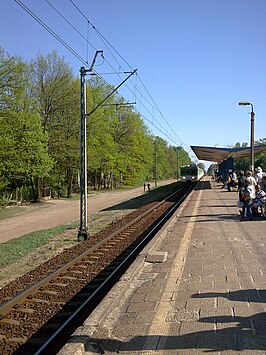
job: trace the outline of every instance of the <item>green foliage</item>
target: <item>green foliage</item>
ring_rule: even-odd
[[[42,182],[51,187],[51,190],[61,191],[66,188],[68,196],[71,196],[74,176],[77,176],[79,156],[78,158],[79,148],[79,85],[78,81],[74,79],[72,71],[68,64],[65,63],[64,58],[59,56],[55,50],[45,56],[38,54],[36,58],[32,60],[30,66],[32,86],[32,96],[36,102],[36,106],[41,118],[43,131],[47,133],[48,141],[48,150],[55,163],[50,175]]]
[[[0,117],[1,132],[0,139],[0,152],[1,162],[0,174],[2,182],[10,183],[14,179],[30,179],[39,176],[47,176],[52,164],[52,160],[48,155],[46,143],[46,136],[43,132],[40,122],[39,116],[30,112],[21,111],[19,112],[10,111],[7,117],[4,118]]]
[[[244,171],[248,171],[250,168],[250,158],[248,155],[247,157],[240,159],[238,159],[234,161],[234,165],[236,170],[239,171],[243,170]],[[263,151],[255,154],[254,161],[255,168],[259,166],[261,167],[263,171],[266,171],[266,150]],[[266,138],[263,138],[258,141],[254,142],[255,147],[256,146],[261,146],[265,145],[266,147]],[[234,146],[238,148],[242,147],[246,147],[249,145],[245,142],[241,144],[239,142]]]
[[[266,150],[263,151],[255,155],[255,167],[256,167],[260,166],[265,173],[266,169]],[[263,138],[256,142],[255,141],[255,146],[266,146],[266,138]]]
[[[181,166],[188,165],[191,163],[191,160],[187,152],[180,146],[179,146],[175,148],[177,156],[177,166],[178,164],[177,172],[177,176],[180,176],[180,170]]]
[[[73,79],[73,74],[71,69],[68,64],[64,61],[64,58],[59,56],[55,50],[45,56],[39,53],[35,59],[31,61],[29,68],[30,68],[30,75],[32,86],[32,95],[37,103],[37,108],[42,119],[44,130],[49,129],[49,124],[55,119],[61,115],[64,110],[69,109],[64,106],[71,102],[73,92],[70,87]]]
[[[14,239],[9,241],[5,243],[0,244],[0,268],[14,263],[32,251],[37,249],[37,248],[46,244],[50,241],[51,238],[62,233],[66,230],[70,228],[76,227],[76,223],[71,225],[67,225],[61,226],[51,229],[40,231],[30,233],[19,238]]]
[[[0,125],[0,196],[7,190],[20,198],[39,200],[41,186],[49,186],[54,194],[66,194],[71,197],[73,189],[78,189],[79,156],[80,96],[80,80],[75,78],[69,65],[54,51],[45,56],[40,54],[28,65],[19,58],[11,57],[1,49],[0,56],[0,84],[1,94]],[[178,166],[189,161],[188,155],[182,148],[169,146],[165,140],[151,135],[139,114],[129,107],[118,93],[109,94],[114,88],[97,77],[92,77],[87,83],[87,140],[88,174],[90,185],[94,188],[108,188],[119,185],[133,185],[154,180],[156,167],[156,179],[162,179],[176,176]],[[106,96],[109,96],[105,103],[92,112]]]
[[[28,64],[0,49],[0,198],[2,198],[2,205],[6,205],[6,198],[33,199],[39,201],[41,186],[49,186],[54,194],[66,194],[69,198],[74,190],[78,190],[80,115],[80,81],[73,76],[72,70],[62,57],[54,51],[45,55],[39,54]],[[179,176],[180,167],[191,163],[188,153],[181,147],[173,147],[162,138],[152,136],[139,114],[126,104],[124,99],[116,92],[109,96],[114,87],[105,83],[97,76],[93,76],[87,83],[87,140],[88,174],[89,182],[92,188],[108,188],[120,185],[133,185],[149,181],[175,177]],[[260,166],[266,171],[265,151],[255,155],[255,166]],[[249,166],[249,157],[236,162],[236,168],[247,170]],[[254,144],[266,145],[265,138]],[[92,112],[108,95],[106,102]],[[239,147],[245,147],[248,143],[235,143]]]
[[[47,176],[52,165],[52,159],[49,157],[47,149],[47,137],[43,132],[39,114],[35,114],[34,103],[29,96],[29,91],[30,85],[27,65],[19,58],[13,57],[0,50],[0,85],[1,89],[0,96],[0,128],[0,195],[5,196],[5,188],[9,186],[9,191],[15,190],[17,186],[25,183],[29,183],[32,179],[39,177]]]
[[[2,194],[4,195],[0,196],[0,209],[3,209],[7,207],[9,202],[9,196],[8,198],[7,194]]]
[[[0,106],[1,114],[8,109],[17,110],[24,106],[25,92],[26,87],[28,83],[28,73],[26,64],[20,58],[11,56],[7,53],[0,47]]]

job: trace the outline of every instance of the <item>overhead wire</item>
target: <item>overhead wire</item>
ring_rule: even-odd
[[[46,24],[36,15],[23,3],[19,0],[15,0],[16,3],[20,6],[34,19],[43,27],[55,38],[67,49],[79,60],[84,64],[88,65],[87,64],[86,61],[71,47],[58,35]]]
[[[135,70],[134,69],[122,56],[113,46],[100,32],[92,23],[87,17],[79,8],[75,3],[73,0],[69,0],[82,16],[90,23],[92,27],[103,40],[113,49],[116,53],[131,69],[131,70]]]
[[[77,10],[92,27],[103,41],[103,42],[108,44],[123,61],[133,70],[133,68],[125,59],[115,48],[106,38],[92,23],[88,18],[80,9],[75,3],[73,0],[69,0]],[[161,112],[151,95],[146,87],[138,74],[136,74],[145,90],[148,95],[154,104],[159,113],[166,123],[168,127],[172,130],[179,141],[185,146],[187,146],[185,144],[172,128],[169,124],[168,122]],[[120,64],[113,55],[112,53],[107,46],[107,48],[112,56],[119,65],[120,67],[121,65]],[[161,133],[163,132],[160,129]],[[176,141],[173,143],[177,143]]]
[[[142,85],[152,101],[160,114],[162,118],[163,118],[167,125],[173,132],[176,136],[180,142],[182,142],[184,146],[186,146],[184,142],[181,139],[176,133],[173,129],[169,124],[165,117],[164,116],[161,112],[159,108],[155,102],[153,98],[146,87],[141,79],[137,73],[137,75]]]
[[[45,0],[48,5],[65,21],[71,26],[71,28],[75,30],[86,42],[87,48],[87,53],[88,51],[88,45],[91,45],[97,52],[97,48],[88,40],[88,35],[87,36],[87,38],[73,25],[72,24],[60,11],[56,9],[56,8],[49,0]],[[91,25],[95,30],[95,28],[90,21],[76,5],[73,1],[70,0],[70,1],[82,16],[86,19],[88,27]],[[123,77],[119,74],[124,74],[128,72],[121,72],[121,73],[116,71],[108,60],[105,58],[106,61],[113,70],[115,72],[112,74],[116,74],[122,81],[123,79]],[[107,46],[108,51],[110,52],[114,59],[116,59],[111,52]],[[103,79],[102,74],[96,74],[99,75]],[[87,34],[88,34],[88,29],[87,27]],[[86,62],[88,63],[88,57]],[[118,60],[117,63],[119,64]],[[96,32],[99,33],[99,31]],[[125,85],[127,85],[126,82]],[[133,70],[131,67],[130,68]]]
[[[96,32],[102,40],[105,45],[108,44],[107,48],[111,55],[120,67],[121,67],[120,63],[116,60],[116,58],[110,50],[108,46],[110,46],[117,55],[133,70],[133,68],[125,59],[115,48],[107,39],[92,23],[89,19],[80,9],[73,0],[69,0],[72,4],[82,16],[92,27]],[[167,125],[174,134],[179,142],[190,150],[190,148],[186,145],[169,124],[157,105],[146,87],[138,74],[136,72],[136,75],[139,79],[143,87],[155,106],[155,107]],[[169,137],[166,133],[161,130],[160,131],[160,132],[167,136],[169,139]],[[150,113],[157,123],[159,123],[157,119],[155,119],[154,115]],[[126,82],[125,85],[129,88],[128,84]],[[175,145],[178,142],[174,141]],[[111,66],[114,71],[115,69]],[[135,90],[137,93],[137,88]],[[171,140],[173,141],[172,137]],[[135,96],[136,98],[136,93]]]
[[[73,0],[69,0],[70,2],[76,9],[87,22],[87,23],[91,25],[94,31],[96,32],[110,54],[111,56],[117,64],[119,69],[117,70],[123,69],[123,67],[122,66],[113,53],[110,49],[111,47],[115,53],[119,56],[130,69],[132,72],[134,69],[122,56],[107,39],[106,37],[102,35],[100,31],[94,26],[90,20],[80,9]],[[112,65],[108,62],[108,63],[121,80],[122,80],[122,78]],[[128,84],[129,83],[125,83],[125,85],[130,91]],[[132,83],[131,79],[128,81]],[[123,70],[126,71],[126,69]]]
[[[48,5],[62,18],[70,25],[72,29],[74,29],[86,42],[88,46],[90,44],[96,51],[97,49],[80,31],[64,16],[59,10],[56,9],[56,8],[49,0],[45,0]]]
[[[176,138],[181,144],[185,146],[190,150],[176,133],[163,115],[146,87],[141,79],[139,75],[136,75],[136,82],[138,78],[145,91],[149,97],[153,104],[140,92],[136,85],[133,85],[134,91],[125,83],[128,88],[132,93],[137,100],[137,92],[141,95],[139,102],[140,104],[148,113],[155,121],[159,125],[156,125],[139,111],[137,111],[144,119],[152,125],[160,132],[169,139],[175,144],[177,144]],[[78,7],[73,0],[69,0],[72,4],[82,16],[86,19],[88,27],[91,25],[98,35],[108,50],[110,54],[119,66],[119,71],[116,71],[112,64],[106,59],[107,64],[111,67],[115,74],[121,78],[121,74],[126,72],[120,72],[121,68],[123,69],[121,65],[113,54],[110,48],[121,58],[128,67],[132,70],[132,67],[105,37],[100,32],[91,22]],[[20,6],[35,20],[43,27],[57,40],[80,61],[86,66],[88,66],[88,57],[87,60],[83,58],[68,44],[45,23],[26,6],[23,2],[19,0],[14,1]],[[86,41],[87,47],[87,54],[89,45],[96,50],[98,49],[89,41],[88,37],[88,33],[89,29],[87,27],[87,39],[64,15],[56,9],[54,5],[51,4],[49,0],[45,0],[48,5],[52,7],[55,12],[68,23],[69,26],[73,29]],[[154,115],[142,102],[143,97],[151,107],[156,109],[167,125],[174,134],[175,138],[167,132]],[[101,76],[104,74],[99,74],[93,67],[93,74],[99,76],[106,84],[111,85]]]
[[[20,0],[13,0],[36,21],[46,30],[57,40],[71,53],[82,63],[87,67],[89,66],[89,63],[83,58],[69,45],[57,34],[45,23],[35,14]],[[93,70],[92,70],[94,74],[99,76],[106,84],[110,84],[93,68]],[[82,37],[86,39],[79,31],[78,32]],[[70,26],[72,27],[76,30],[74,26]]]

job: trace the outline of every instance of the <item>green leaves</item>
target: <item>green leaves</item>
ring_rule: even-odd
[[[72,70],[62,57],[54,51],[45,55],[40,54],[28,64],[23,62],[20,58],[10,56],[1,49],[0,56],[0,195],[5,193],[5,188],[9,188],[11,192],[19,186],[31,186],[35,202],[39,199],[41,186],[49,186],[54,194],[56,190],[71,196],[74,185],[78,187],[79,158],[80,150],[79,134],[80,124],[80,84],[79,79],[74,77]],[[108,96],[106,101],[87,117],[87,138],[88,176],[91,186],[98,187],[109,187],[110,178],[116,184],[134,185],[154,178],[155,157],[154,152],[154,138],[149,132],[140,115],[133,108],[126,105],[125,99],[116,92],[109,96],[114,89],[111,85],[105,83],[97,77],[92,77],[87,83],[87,113],[91,112]],[[176,148],[170,146],[162,138],[156,137],[157,144],[156,165],[158,179],[172,177],[176,175],[177,159]],[[180,162],[184,160],[180,153]],[[189,156],[185,155],[185,161]]]
[[[0,162],[1,160],[0,172],[1,182],[7,184],[13,180],[21,180],[39,176],[42,177],[47,176],[52,166],[52,158],[48,155],[47,144],[47,135],[43,132],[39,116],[31,112],[23,111],[10,111],[7,117],[0,117],[1,130],[0,137]]]

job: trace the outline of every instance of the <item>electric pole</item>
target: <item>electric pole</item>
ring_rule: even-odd
[[[154,173],[155,187],[157,187],[157,143],[155,138],[154,145]]]
[[[80,241],[88,239],[88,224],[87,201],[87,155],[86,122],[86,74],[87,70],[83,67],[81,67],[80,72],[80,224],[78,232],[78,240]]]
[[[133,75],[136,71],[136,69],[132,72],[115,88],[98,104],[87,114],[86,111],[86,72],[92,72],[95,61],[98,54],[101,54],[103,57],[103,51],[96,51],[91,67],[88,70],[83,67],[80,68],[80,224],[78,232],[78,240],[80,241],[87,240],[89,235],[88,230],[87,189],[87,147],[86,118],[96,111],[99,107]]]

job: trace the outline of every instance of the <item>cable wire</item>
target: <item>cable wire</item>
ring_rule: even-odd
[[[165,118],[138,74],[136,76],[136,81],[135,85],[131,82],[134,89],[132,90],[126,82],[125,85],[131,92],[135,98],[135,101],[139,100],[140,106],[143,107],[156,123],[156,124],[150,120],[142,113],[136,110],[140,115],[144,119],[175,144],[178,144],[176,140],[161,124],[154,115],[143,103],[143,98],[150,105],[152,109],[156,109],[159,114],[180,143],[185,146],[191,151],[176,133]],[[88,39],[89,24],[94,29],[108,50],[110,54],[119,66],[119,70],[117,72],[109,61],[105,59],[106,63],[110,66],[113,71],[112,75],[115,74],[122,80],[121,73],[125,74],[125,70],[121,72],[122,67],[110,49],[111,48],[123,61],[132,71],[132,67],[105,37],[100,32],[91,22],[73,1],[71,0],[70,1],[87,23],[87,38],[59,11],[55,7],[49,0],[45,0],[48,5],[62,18],[67,22],[70,27],[74,30],[86,41],[87,47],[87,54],[89,44],[93,49],[98,50]],[[89,62],[83,58],[68,44],[45,23],[36,15],[20,0],[15,0],[15,2],[46,30],[83,64],[87,67]],[[138,79],[151,101],[151,102],[141,93],[136,84]],[[102,76],[104,74],[99,74],[94,68],[91,73],[100,77],[100,78],[105,84],[110,85]],[[138,97],[137,93],[141,95],[140,100]]]
[[[43,27],[55,38],[79,60],[86,65],[87,65],[86,61],[71,47],[58,35],[47,25],[36,15],[23,3],[19,0],[15,0],[16,3],[20,6],[34,19]]]

